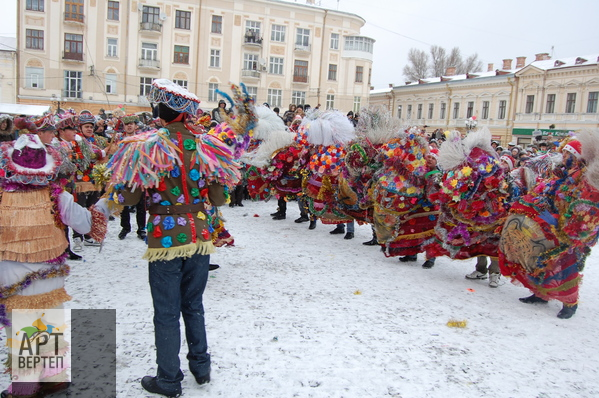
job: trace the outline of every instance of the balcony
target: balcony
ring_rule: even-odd
[[[72,61],[83,62],[84,60],[84,55],[83,53],[62,51],[64,52],[63,53],[62,59],[65,61]]]
[[[138,67],[140,68],[159,69],[160,69],[160,61],[157,60],[140,58],[139,61]]]
[[[84,15],[82,14],[69,12],[65,12],[64,15],[64,21],[66,22],[78,24],[83,24],[84,22]]]
[[[254,32],[247,32],[244,36],[244,45],[248,47],[257,47],[261,48],[263,39],[256,33]]]
[[[293,78],[293,82],[296,83],[308,83],[308,76],[306,75],[295,75],[294,73]]]
[[[156,22],[141,22],[140,25],[140,31],[143,32],[150,32],[161,33],[162,29],[162,23]]]
[[[260,78],[260,73],[258,70],[248,69],[243,69],[242,72],[242,77],[259,78]]]
[[[310,53],[311,51],[311,45],[307,45],[296,43],[294,47],[294,50],[300,52],[305,52]]]
[[[70,99],[82,99],[82,91],[80,90],[65,90],[63,89],[61,93],[62,97],[63,100]]]

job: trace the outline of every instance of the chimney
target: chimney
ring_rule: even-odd
[[[488,66],[488,70],[486,71],[490,72],[494,70],[494,65],[493,63],[489,63]]]
[[[538,53],[540,54],[535,54],[535,61],[539,61],[548,60],[552,58],[549,55],[549,53]]]
[[[456,72],[456,67],[452,67],[447,67],[446,70],[445,76],[454,76]]]
[[[522,56],[516,58],[516,69],[522,68],[525,66],[526,62],[526,57]]]
[[[512,68],[512,59],[504,59],[503,61],[503,65],[502,69],[505,70],[511,70]]]

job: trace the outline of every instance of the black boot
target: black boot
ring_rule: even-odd
[[[417,261],[417,255],[408,255],[406,256],[400,257],[399,260],[401,262],[412,262]]]
[[[179,397],[182,392],[180,387],[173,391],[169,391],[162,388],[158,386],[156,381],[156,377],[146,376],[141,379],[141,384],[144,389],[149,392],[170,397]]]
[[[540,304],[544,304],[548,303],[548,301],[536,296],[536,295],[533,294],[533,295],[527,297],[521,298],[519,298],[519,301],[530,304],[535,304],[539,303]]]
[[[122,229],[118,236],[118,239],[123,240],[124,240],[127,235],[130,231],[125,229]]]
[[[557,315],[558,318],[563,319],[568,319],[570,318],[576,313],[578,305],[577,304],[569,306],[565,304],[564,303],[563,307]]]
[[[201,376],[195,376],[195,379],[198,384],[201,385],[205,384],[210,382],[210,371],[208,374]]]
[[[344,237],[345,240],[349,240],[354,238],[354,233],[352,232],[347,232]]]
[[[271,219],[276,220],[282,220],[286,219],[286,215],[284,213],[280,213],[277,215],[272,217],[274,218]]]
[[[145,241],[147,237],[147,235],[145,230],[141,230],[137,232],[137,235],[140,240]]]
[[[217,264],[209,264],[209,271],[212,271],[220,268],[221,267]]]
[[[300,223],[310,221],[307,215],[302,215],[293,222],[297,223]]]
[[[330,231],[330,234],[344,234],[345,232],[345,228],[344,224],[338,224],[334,230]]]
[[[432,268],[434,266],[435,262],[435,258],[433,258],[425,261],[422,265],[423,268],[428,269]]]
[[[77,253],[72,252],[70,248],[69,247],[66,251],[66,252],[68,255],[68,259],[71,260],[75,261],[83,259],[82,258],[82,256],[75,254]]]
[[[311,220],[309,225],[308,229],[312,230],[316,228],[317,222],[317,220]]]
[[[379,244],[376,238],[377,237],[373,237],[370,241],[364,242],[361,244],[368,246],[374,246]]]

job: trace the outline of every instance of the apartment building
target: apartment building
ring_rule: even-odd
[[[8,37],[0,37],[0,103],[6,103],[11,104],[16,102],[17,86],[15,77],[16,69],[16,38]]]
[[[325,9],[311,5],[272,0],[185,0],[173,1],[141,0],[18,0],[18,72],[21,83],[18,94],[18,102],[45,105],[51,103],[56,107],[97,110],[101,108],[109,110],[125,104],[128,113],[148,109],[145,97],[154,78],[169,78],[200,96],[202,109],[214,109],[219,98],[215,90],[228,91],[229,83],[243,82],[259,104],[265,102],[285,110],[289,103],[317,105],[344,110],[358,109],[368,102],[374,40],[359,35],[365,20],[354,14]]]
[[[513,141],[523,145],[530,144],[536,135],[558,137],[583,128],[599,128],[599,114],[597,110],[597,97],[599,90],[599,71],[598,54],[582,57],[576,57],[554,60],[546,53],[539,53],[533,62],[526,64],[526,57],[517,57],[515,66],[512,59],[505,59],[500,69],[495,69],[493,64],[489,64],[486,72],[462,75],[455,75],[455,68],[448,68],[444,76],[420,80],[416,82],[407,82],[402,86],[391,86],[387,89],[371,91],[370,103],[383,105],[407,125],[427,126],[427,131],[438,129],[455,129],[466,131],[466,120],[475,115],[479,126],[489,127],[494,139],[506,144]]]

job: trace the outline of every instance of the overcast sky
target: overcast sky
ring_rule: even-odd
[[[448,49],[459,46],[464,57],[477,52],[483,62],[485,71],[488,63],[494,63],[496,68],[501,67],[503,59],[510,58],[514,59],[519,56],[527,56],[527,63],[532,61],[536,53],[548,52],[555,58],[599,54],[599,27],[597,20],[599,13],[599,0],[504,0],[500,2],[487,0],[456,0],[452,2],[444,0],[315,0],[323,7],[354,13],[364,18],[366,22],[361,34],[375,39],[372,84],[377,88],[386,88],[390,83],[401,85],[405,80],[402,74],[409,49],[413,47],[428,51],[431,45],[440,45]],[[0,0],[0,5],[13,16],[4,21],[0,30],[0,35],[16,37],[16,0]]]

